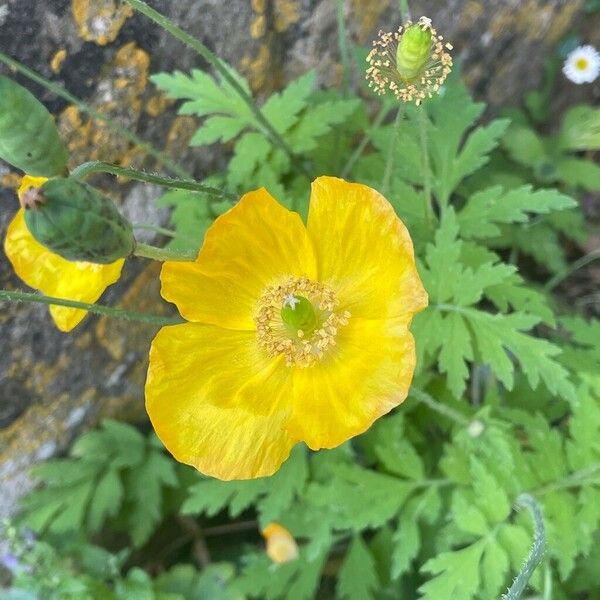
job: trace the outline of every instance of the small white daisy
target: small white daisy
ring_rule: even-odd
[[[564,63],[562,71],[567,78],[576,84],[591,83],[597,78],[600,73],[600,54],[592,45],[585,45],[577,48],[570,53]]]

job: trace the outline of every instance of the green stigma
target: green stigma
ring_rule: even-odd
[[[420,24],[415,24],[408,27],[401,36],[398,46],[396,56],[396,67],[398,72],[404,80],[409,80],[417,78],[429,60],[432,43],[432,36],[431,29],[427,27],[423,28]]]
[[[319,326],[318,318],[312,303],[304,297],[290,294],[284,299],[281,310],[281,317],[283,321],[288,327],[296,332],[301,331],[305,334],[310,334]]]

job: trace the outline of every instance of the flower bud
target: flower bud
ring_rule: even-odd
[[[35,239],[50,250],[68,260],[108,264],[132,254],[135,242],[131,225],[118,211],[112,201],[90,186],[77,180],[65,178],[55,178],[49,180],[38,188],[31,187],[21,196],[27,227]]]
[[[271,523],[261,532],[266,541],[266,552],[270,559],[275,563],[282,564],[294,560],[298,557],[299,552],[297,544],[294,538],[288,530],[278,523]]]
[[[60,137],[53,118],[46,108],[26,89],[7,77],[0,75],[0,158],[31,175],[49,177],[66,173],[68,157],[67,149]]]

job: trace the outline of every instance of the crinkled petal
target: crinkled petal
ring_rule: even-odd
[[[305,228],[298,214],[287,210],[263,188],[244,195],[237,205],[216,220],[206,233],[204,243],[195,262],[168,262],[164,264],[161,275],[163,297],[176,304],[182,316],[189,321],[208,323],[231,329],[248,330],[253,329],[257,302],[266,288],[289,276],[314,277],[316,268],[313,249]]]
[[[312,184],[308,221],[308,230],[317,254],[319,280],[330,284],[337,293],[341,309],[349,310],[353,316],[364,318],[402,318],[408,323],[413,315],[427,306],[427,296],[416,269],[412,242],[408,231],[387,200],[379,193],[365,185],[347,182],[333,177],[319,177]]]
[[[321,361],[308,368],[294,370],[293,381],[294,411],[287,428],[293,437],[305,441],[311,449],[331,448],[368,429],[375,420],[395,407],[406,398],[411,382],[416,361],[414,340],[403,321],[352,319],[348,325],[340,329],[336,347]]]
[[[69,261],[51,252],[33,238],[26,225],[24,217],[24,210],[20,209],[9,225],[4,245],[5,252],[18,276],[28,285],[49,296],[89,303],[94,303],[102,294],[107,287],[119,279],[124,262],[123,258],[108,265]],[[66,332],[72,330],[88,313],[84,310],[52,305],[50,312],[55,323],[60,330]]]
[[[157,435],[177,460],[192,465],[205,474],[225,480],[256,478],[273,474],[287,458],[294,443],[285,426],[291,412],[291,389],[290,372],[279,359],[269,359],[258,350],[254,332],[229,330],[209,325],[187,323],[161,329],[152,343],[146,389],[146,407]]]

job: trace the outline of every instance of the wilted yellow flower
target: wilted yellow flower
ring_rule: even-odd
[[[209,230],[195,262],[165,262],[161,275],[163,298],[175,303],[188,323],[162,328],[152,343],[146,390],[146,406],[155,431],[175,458],[219,479],[246,479],[274,474],[297,442],[304,441],[312,450],[334,447],[363,431],[406,398],[415,366],[414,340],[408,328],[414,314],[427,306],[427,296],[416,270],[411,237],[387,200],[372,188],[330,177],[320,177],[313,183],[307,228],[297,213],[286,210],[264,188],[245,195],[236,206],[216,220]]]
[[[298,547],[296,541],[289,531],[278,523],[272,523],[263,529],[262,534],[266,542],[266,553],[272,561],[279,564],[291,561],[298,557]]]
[[[379,96],[390,90],[402,103],[415,101],[418,106],[424,98],[431,98],[445,81],[452,68],[452,58],[446,50],[452,50],[451,44],[443,44],[443,39],[431,25],[431,20],[423,16],[415,25],[409,21],[395,32],[386,33],[380,30],[378,39],[373,42],[373,48],[366,59],[369,64],[366,77],[369,81],[369,85]]]
[[[21,207],[9,225],[4,244],[5,252],[18,276],[28,285],[49,296],[89,303],[95,302],[107,287],[118,280],[124,263],[122,258],[110,264],[102,264],[69,261],[49,251],[32,236],[27,227],[24,216],[24,208]],[[49,309],[56,326],[62,331],[70,331],[86,316],[87,310],[51,305]],[[30,188],[40,187],[47,179],[43,177],[33,177],[25,175],[17,192],[21,203],[25,202],[25,194]]]

